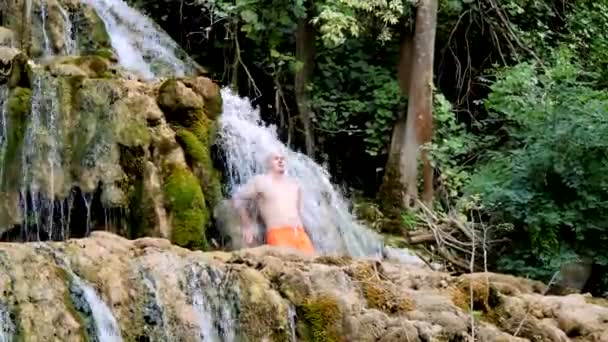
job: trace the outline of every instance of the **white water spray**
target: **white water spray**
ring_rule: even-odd
[[[40,229],[43,228],[49,237],[54,231],[55,206],[64,204],[55,198],[56,193],[64,190],[55,188],[64,184],[63,177],[65,173],[63,169],[64,162],[61,153],[63,149],[63,136],[57,92],[58,85],[57,80],[44,73],[40,74],[35,73],[34,78],[32,96],[31,114],[27,124],[21,162],[21,192],[22,211],[24,215],[24,228],[32,224],[36,225],[37,239],[40,240]],[[61,217],[61,222],[65,222],[67,218]],[[28,218],[31,211],[33,221]],[[65,231],[66,227],[60,227],[61,231]]]
[[[200,329],[200,339],[205,342],[232,342],[236,341],[236,324],[238,320],[238,315],[234,308],[236,297],[231,298],[228,289],[224,288],[222,282],[223,273],[208,266],[198,265],[197,267],[190,265],[187,271],[186,290],[191,296],[193,307],[197,315]]]
[[[194,73],[195,65],[193,60],[184,53],[181,59],[176,56],[180,48],[157,24],[136,10],[130,7],[122,0],[83,0],[88,4],[92,6],[104,23],[111,40],[112,46],[118,55],[119,63],[125,68],[138,73],[146,79],[152,79],[158,76],[182,76]]]
[[[73,284],[82,290],[83,296],[90,308],[93,319],[98,340],[104,342],[122,342],[119,326],[113,314],[109,308],[101,299],[91,285],[90,285],[76,275],[72,273],[72,277]]]
[[[77,50],[77,46],[76,42],[73,38],[73,25],[70,18],[69,13],[63,8],[59,2],[57,2],[57,8],[62,17],[64,21],[64,51],[66,55],[72,55],[76,54]]]
[[[248,99],[237,96],[228,87],[221,91],[224,111],[220,119],[220,130],[218,136],[218,143],[224,152],[227,169],[229,192],[233,193],[237,188],[255,175],[264,171],[266,156],[273,151],[281,151],[285,154],[287,174],[291,176],[301,185],[303,201],[302,206],[302,217],[306,229],[318,251],[326,253],[344,253],[354,256],[382,256],[383,243],[379,235],[357,223],[349,210],[347,202],[332,184],[328,172],[306,155],[288,149],[277,137],[275,126],[265,126],[260,117],[259,109],[253,108]]]
[[[39,4],[41,16],[41,21],[43,40],[43,57],[47,57],[53,55],[52,49],[50,45],[50,41],[47,30],[46,25],[47,18],[48,14],[48,10],[46,1],[40,0]]]

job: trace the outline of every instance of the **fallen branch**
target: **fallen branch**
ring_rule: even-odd
[[[454,216],[435,212],[430,209],[420,201],[417,201],[416,206],[420,211],[420,218],[426,229],[408,233],[406,237],[408,241],[411,245],[430,245],[435,246],[435,254],[437,254],[448,263],[454,266],[458,271],[465,272],[473,272],[487,269],[487,250],[491,243],[499,243],[509,241],[504,239],[488,241],[487,237],[488,229],[485,225],[479,225],[469,222],[463,222]],[[476,250],[480,250],[484,253],[476,253]]]

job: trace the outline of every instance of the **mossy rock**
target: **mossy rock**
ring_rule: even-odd
[[[312,342],[336,342],[340,341],[340,320],[342,316],[342,311],[336,298],[327,294],[323,294],[315,297],[307,299],[304,303],[297,308],[297,315],[302,318],[304,325],[303,333],[306,340]]]
[[[205,204],[205,199],[200,187],[198,180],[188,168],[177,166],[173,166],[163,185],[163,190],[166,203],[165,205],[169,215],[172,227],[171,236],[171,242],[184,248],[197,249],[207,249],[207,242],[204,234],[209,218],[209,214]]]
[[[202,135],[203,139],[199,139],[196,134],[186,129],[180,129],[177,133],[176,139],[183,149],[187,157],[191,159],[191,164],[195,173],[201,180],[201,186],[210,208],[214,208],[221,198],[221,188],[219,172],[213,167],[208,145],[203,142],[208,139],[207,134],[202,134],[199,130],[199,136]],[[200,123],[198,126],[203,127]]]
[[[21,166],[20,158],[27,125],[31,110],[31,89],[18,87],[11,90],[7,101],[8,119],[8,133],[6,149],[3,162],[6,167],[2,184],[6,188],[15,188],[19,186],[19,173]]]
[[[89,54],[98,55],[97,52],[104,49],[111,51],[112,47],[110,38],[105,28],[105,25],[94,10],[89,6],[80,5],[74,13],[74,22],[78,22],[80,24],[75,26],[76,41],[78,42],[80,51],[83,55]]]
[[[289,341],[291,332],[289,328],[288,313],[288,303],[278,292],[274,290],[271,283],[267,277],[261,272],[252,268],[248,268],[239,272],[239,285],[241,293],[241,301],[239,307],[239,314],[238,319],[242,336],[237,339],[240,341]]]
[[[106,48],[102,48],[97,50],[93,53],[93,55],[98,56],[102,58],[110,60],[114,60],[116,58],[114,53],[113,50]]]
[[[361,287],[369,307],[382,311],[388,314],[401,314],[413,310],[415,307],[413,300],[393,290],[389,284],[383,281],[376,282],[371,281],[361,283]]]
[[[205,114],[209,119],[214,120],[221,114],[223,107],[223,100],[221,96],[219,85],[206,77],[198,77],[191,79],[183,79],[182,82],[188,87],[201,96],[204,100],[204,110]]]
[[[382,184],[377,194],[378,199],[380,204],[380,208],[385,215],[390,218],[398,217],[399,214],[404,205],[403,185],[402,185],[400,180],[401,178],[397,163],[387,164]]]
[[[495,324],[501,315],[497,312],[500,308],[502,302],[499,291],[491,282],[467,277],[463,277],[452,289],[451,294],[452,302],[461,309],[466,312],[476,311],[481,313],[481,318],[491,323]],[[471,303],[473,307],[471,309]]]
[[[168,122],[180,125],[184,127],[188,127],[192,124],[202,119],[204,115],[204,102],[202,97],[183,83],[175,79],[169,79],[162,84],[159,90],[157,101],[160,107],[164,112]]]
[[[78,333],[83,341],[88,341],[87,330],[87,318],[84,314],[77,310],[75,306],[74,306],[72,293],[70,289],[72,281],[71,276],[62,268],[57,265],[54,269],[56,273],[58,278],[62,279],[65,285],[66,285],[63,296],[64,296],[64,304],[67,311],[78,323],[79,325]]]
[[[366,263],[355,266],[347,271],[359,284],[363,295],[366,300],[368,307],[380,310],[390,315],[396,314],[400,314],[411,311],[415,308],[415,304],[413,300],[396,289],[393,284],[382,279],[371,263]]]
[[[88,78],[110,78],[114,76],[110,71],[110,64],[108,60],[102,57],[94,55],[88,55],[86,56],[75,56],[60,57],[56,58],[48,64],[47,63],[46,69],[56,76],[84,76]]]

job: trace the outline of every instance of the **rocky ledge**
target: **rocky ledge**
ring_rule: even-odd
[[[608,304],[600,299],[578,294],[563,296],[544,296],[546,286],[539,282],[493,273],[480,273],[456,277],[415,266],[382,261],[334,256],[307,257],[294,252],[265,246],[228,253],[191,251],[171,244],[168,240],[151,238],[128,240],[106,232],[94,232],[89,238],[55,242],[0,245],[0,336],[4,332],[19,341],[51,341],[120,340],[117,336],[110,338],[112,331],[124,341],[187,341],[214,340],[221,335],[228,341],[469,341],[473,333],[477,341],[608,341]]]

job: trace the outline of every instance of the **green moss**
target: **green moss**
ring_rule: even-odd
[[[97,50],[92,54],[106,59],[110,59],[114,58],[114,54],[112,50],[107,48],[102,48]]]
[[[208,246],[204,235],[205,229],[209,219],[209,214],[205,205],[205,200],[198,181],[191,171],[185,168],[177,167],[173,167],[170,173],[164,183],[163,190],[166,204],[171,220],[172,227],[171,240],[174,244],[191,249],[204,249]]]
[[[323,295],[311,299],[307,299],[302,305],[297,308],[298,316],[302,317],[306,326],[306,332],[309,341],[316,342],[336,342],[340,340],[339,335],[339,323],[342,313],[339,305],[337,301],[334,297],[327,295]]]
[[[270,336],[270,341],[289,341],[290,332],[287,326],[281,325],[277,316],[277,311],[270,302],[263,302],[247,303],[240,308],[239,322],[244,336],[240,337],[245,341],[261,341]]]
[[[11,73],[9,78],[8,83],[9,88],[20,87],[29,88],[31,83],[31,69],[26,62],[28,62],[27,57],[25,54],[20,53],[15,56],[12,61],[12,66]]]
[[[176,139],[180,144],[184,150],[187,155],[192,158],[195,162],[201,163],[209,159],[209,153],[207,147],[191,132],[186,129],[180,129],[177,133]]]
[[[383,177],[383,181],[377,196],[381,206],[381,210],[386,214],[398,213],[399,209],[403,207],[404,200],[403,191],[402,192],[403,187],[400,181],[400,173],[398,169],[398,163],[388,163]]]
[[[377,282],[370,281],[362,283],[362,289],[369,307],[377,309],[389,314],[398,314],[410,311],[414,309],[414,302],[409,298],[403,295],[394,292],[383,282]]]
[[[16,87],[10,92],[7,103],[8,115],[8,133],[6,150],[3,162],[6,168],[5,176],[3,183],[5,187],[16,187],[19,183],[18,175],[21,165],[20,160],[21,152],[28,120],[31,110],[31,90],[26,88]]]
[[[143,185],[143,179],[139,178],[135,178],[130,180],[130,181],[125,192],[128,197],[129,209],[128,218],[129,216],[128,234],[128,238],[134,239],[150,235],[150,230],[155,226],[155,218],[154,211],[152,207],[152,202],[146,198]]]
[[[93,73],[95,77],[100,77],[106,73],[109,69],[109,65],[106,59],[102,57],[95,55],[89,55],[85,56],[80,56],[75,60],[75,64],[80,67],[85,67],[89,69]]]
[[[367,303],[368,307],[380,310],[388,314],[400,314],[414,309],[415,305],[413,300],[394,288],[391,283],[381,279],[371,263],[363,263],[347,270],[347,273],[360,284],[361,291]]]
[[[104,24],[95,11],[88,7],[80,6],[76,12],[73,21],[79,23],[75,28],[80,51],[84,54],[96,54],[96,52],[102,49],[111,49],[111,41]]]
[[[208,118],[214,119],[216,118],[222,113],[223,109],[223,100],[219,93],[215,96],[209,98],[205,98],[205,113]]]
[[[135,177],[142,177],[144,172],[145,163],[146,161],[144,148],[140,146],[136,146],[132,147],[123,145],[119,145],[120,153],[120,164],[123,170],[128,174]]]
[[[121,119],[125,121],[118,127],[117,136],[117,141],[121,144],[132,147],[135,146],[147,146],[150,142],[151,138],[147,127],[144,122],[139,122],[133,118],[126,119]]]

